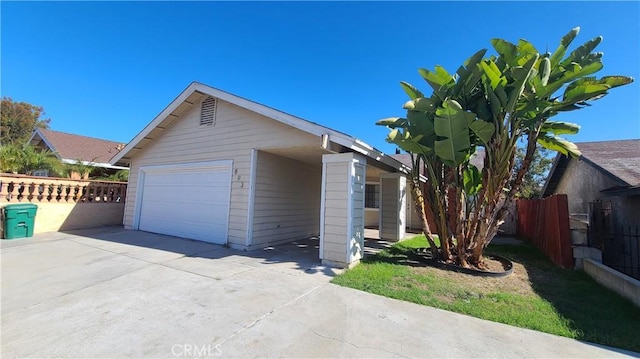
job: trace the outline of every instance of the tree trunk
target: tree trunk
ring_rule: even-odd
[[[420,182],[419,179],[412,179],[411,184],[411,188],[412,194],[414,201],[414,206],[421,220],[422,224],[422,230],[428,242],[432,252],[432,255],[435,256],[438,254],[438,248],[433,238],[425,211],[425,201],[422,189],[420,186]]]

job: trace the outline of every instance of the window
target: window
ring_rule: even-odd
[[[365,208],[379,208],[380,200],[380,184],[365,184]]]
[[[49,170],[37,170],[32,173],[33,176],[44,177],[48,177],[49,175]]]
[[[201,110],[200,123],[201,126],[205,125],[207,126],[211,126],[215,124],[216,104],[216,99],[212,97],[209,97],[202,102]]]

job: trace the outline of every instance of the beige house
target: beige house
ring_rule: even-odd
[[[408,223],[407,206],[406,167],[400,162],[353,137],[200,83],[193,82],[155,118],[121,151],[111,159],[111,165],[126,166],[131,168],[124,219],[125,228],[161,233],[226,245],[241,249],[262,248],[269,245],[315,236],[320,238],[319,256],[323,263],[343,267],[350,266],[362,257],[365,225],[379,225],[381,238],[392,240],[402,240]]]

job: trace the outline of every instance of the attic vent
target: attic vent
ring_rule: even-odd
[[[216,108],[216,99],[212,97],[209,97],[202,102],[200,122],[201,126],[205,125],[209,126],[214,125],[215,120]]]

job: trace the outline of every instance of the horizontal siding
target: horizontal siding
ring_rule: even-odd
[[[130,228],[133,224],[136,195],[138,188],[139,171],[142,166],[211,161],[218,160],[233,160],[228,242],[232,244],[244,245],[246,240],[247,215],[251,166],[251,149],[305,146],[320,141],[317,137],[306,133],[232,104],[218,100],[215,126],[200,126],[200,102],[196,103],[171,125],[132,158],[124,220],[125,226]]]
[[[345,262],[347,254],[346,234],[349,232],[347,227],[349,211],[348,206],[348,191],[350,187],[349,179],[349,163],[339,162],[329,162],[324,164],[326,172],[325,171],[324,216],[322,247],[323,252],[322,256],[324,260],[339,262]]]
[[[257,245],[311,237],[319,235],[320,225],[321,164],[315,166],[265,152],[259,151],[257,159],[252,244]]]
[[[392,238],[396,237],[396,233],[400,222],[397,193],[398,189],[397,178],[382,178],[381,183],[381,213],[380,234],[381,238]]]
[[[411,192],[408,187],[407,194],[407,208],[406,212],[407,220],[407,227],[413,229],[422,229],[422,221],[415,208],[414,201]]]

